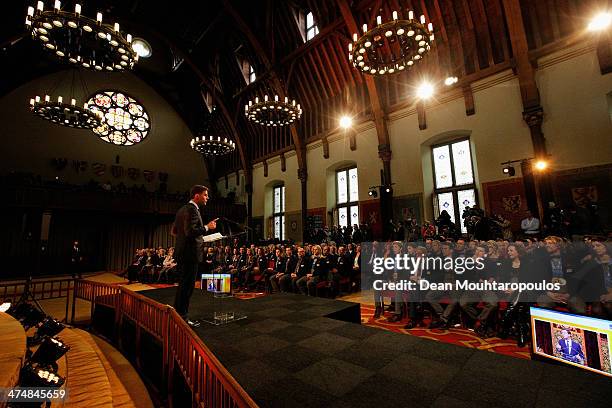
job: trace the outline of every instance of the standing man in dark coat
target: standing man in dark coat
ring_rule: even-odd
[[[198,322],[191,321],[188,317],[189,302],[193,291],[199,263],[203,261],[203,252],[202,248],[204,241],[203,235],[216,228],[216,218],[204,226],[199,208],[205,206],[208,200],[208,188],[201,185],[194,185],[190,192],[191,200],[180,208],[176,215],[173,231],[176,235],[175,256],[177,263],[177,269],[180,275],[174,306],[176,310],[190,326],[199,326]]]

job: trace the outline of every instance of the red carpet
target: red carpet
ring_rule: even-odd
[[[530,359],[529,347],[519,348],[514,340],[510,339],[503,340],[499,338],[495,337],[483,339],[471,331],[464,329],[451,329],[447,330],[420,328],[416,328],[408,330],[403,328],[407,322],[397,322],[393,323],[387,322],[387,318],[391,316],[390,312],[376,320],[373,318],[375,307],[361,304],[361,318],[362,324],[381,329],[400,333],[458,345],[507,355],[523,359]],[[266,296],[265,292],[249,292],[241,293],[234,293],[234,297],[246,300]],[[148,285],[157,288],[164,288],[174,286],[169,284],[150,284]],[[200,283],[196,281],[196,288],[199,288]]]
[[[397,322],[393,323],[387,322],[387,317],[392,316],[388,312],[385,317],[381,317],[375,320],[373,317],[375,309],[373,306],[365,305],[361,305],[361,314],[362,324],[395,332],[405,334],[412,335],[433,340],[459,345],[466,347],[498,353],[524,359],[530,359],[529,347],[519,348],[514,340],[510,339],[503,340],[499,338],[495,337],[483,339],[471,331],[464,329],[451,329],[447,330],[420,328],[416,328],[408,330],[403,328],[407,322]]]

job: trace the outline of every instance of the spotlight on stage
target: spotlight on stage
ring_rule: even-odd
[[[69,346],[65,345],[61,339],[54,337],[46,337],[31,358],[31,361],[39,364],[43,366],[55,365],[56,361],[64,355],[69,350]]]
[[[369,189],[368,195],[374,198],[377,198],[378,196],[378,191],[377,193],[376,189],[371,189],[370,191]]]
[[[20,376],[20,385],[23,387],[47,387],[60,388],[66,380],[51,371],[36,366],[32,363],[29,363],[21,369]]]
[[[56,335],[62,331],[66,327],[59,321],[51,317],[46,317],[43,321],[39,328],[36,334],[37,337],[49,336],[51,337]]]
[[[515,170],[513,166],[506,166],[504,167],[503,168],[503,173],[511,177],[515,175]]]
[[[12,316],[16,319],[23,325],[26,330],[37,325],[39,323],[45,318],[45,314],[39,310],[33,305],[29,303],[21,303],[12,306],[7,313]]]

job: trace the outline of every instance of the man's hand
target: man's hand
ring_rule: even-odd
[[[216,221],[219,219],[217,218],[209,222],[206,226],[208,230],[212,230],[216,229]]]

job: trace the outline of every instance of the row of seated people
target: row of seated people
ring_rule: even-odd
[[[347,292],[360,287],[360,245],[337,246],[324,244],[320,245],[290,246],[272,245],[264,247],[257,247],[253,245],[249,247],[232,248],[228,246],[222,249],[209,247],[204,264],[204,272],[228,273],[232,275],[234,283],[239,291],[246,291],[256,289],[265,290],[271,293],[280,291],[307,294],[312,296],[321,295],[333,297],[343,289]]]
[[[137,249],[131,263],[122,275],[126,276],[130,283],[137,281],[144,283],[157,283],[162,282],[169,283],[174,282],[177,273],[176,268],[177,264],[174,258],[174,246],[167,249],[160,247],[156,249],[152,248]]]
[[[432,316],[430,328],[450,328],[459,320],[465,326],[483,336],[517,334],[521,344],[529,334],[529,305],[551,308],[561,308],[577,314],[588,314],[612,320],[612,252],[610,242],[591,240],[571,243],[555,236],[549,236],[542,241],[530,240],[511,242],[505,240],[491,241],[446,241],[428,240],[419,244],[396,241],[392,243],[373,243],[363,248],[364,270],[371,271],[375,257],[392,258],[399,256],[451,259],[455,262],[434,263],[432,268],[420,268],[409,273],[404,270],[390,269],[381,276],[385,282],[398,282],[404,279],[414,281],[417,289],[421,280],[437,283],[455,282],[458,278],[472,282],[536,282],[558,283],[560,290],[542,290],[527,294],[512,290],[475,292],[468,290],[414,290],[374,291],[376,308],[374,317],[380,317],[384,312],[384,298],[389,297],[393,300],[387,311],[393,312],[388,320],[401,321],[406,317],[408,329],[423,325],[424,311],[430,311]],[[458,258],[465,258],[458,264],[465,264],[466,258],[481,259],[484,267],[459,272],[455,271]],[[371,280],[382,278],[370,275]]]

